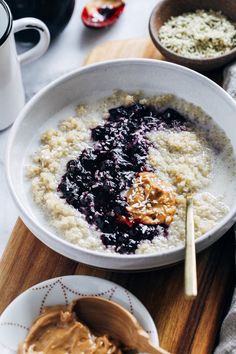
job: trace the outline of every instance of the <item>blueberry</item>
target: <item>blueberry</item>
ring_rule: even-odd
[[[128,117],[129,115],[129,110],[128,112],[127,107],[121,106],[119,107],[110,109],[109,112],[109,121],[118,121],[122,118],[120,117]]]
[[[114,161],[110,160],[106,160],[102,161],[100,165],[100,169],[103,171],[112,171],[110,170],[114,169]]]
[[[94,141],[104,140],[105,138],[106,131],[106,127],[104,126],[99,126],[91,130],[91,136]]]
[[[88,224],[94,225],[102,232],[101,240],[106,247],[112,246],[116,252],[123,254],[134,253],[141,241],[146,240],[152,241],[155,236],[162,235],[168,238],[168,225],[144,225],[140,223],[131,224],[120,221],[119,216],[131,217],[126,209],[128,203],[121,193],[131,186],[133,178],[141,171],[153,171],[152,167],[148,165],[147,158],[148,150],[151,144],[146,137],[147,132],[169,128],[179,131],[188,129],[187,121],[183,116],[173,109],[167,109],[160,113],[155,107],[139,104],[116,107],[109,110],[109,116],[107,122],[92,129],[91,136],[94,143],[93,147],[84,150],[77,159],[71,160],[67,163],[66,170],[58,186],[58,192],[60,197],[65,199],[67,203],[71,205],[85,215]]]
[[[180,113],[173,109],[169,108],[162,113],[162,119],[167,123],[170,128],[174,127],[173,125],[173,121],[174,119],[176,123],[177,121],[180,125],[184,125],[186,122],[186,118],[181,115]]]
[[[96,169],[96,163],[97,155],[90,149],[83,151],[80,157],[80,162],[83,168],[85,168],[87,170],[92,170]]]
[[[117,242],[116,237],[115,235],[111,234],[103,234],[102,236],[101,234],[101,239],[103,243],[106,246],[110,246],[108,245],[112,246],[116,245]]]
[[[71,160],[67,163],[66,168],[68,170],[74,171],[76,169],[78,162],[77,160]]]

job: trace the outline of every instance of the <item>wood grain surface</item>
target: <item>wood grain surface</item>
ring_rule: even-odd
[[[122,273],[96,269],[77,263],[62,256],[51,250],[34,237],[20,219],[16,223],[0,264],[0,313],[18,295],[29,287],[48,278],[71,274],[91,275],[109,279],[127,288],[139,298],[149,310],[156,324],[158,330],[161,346],[172,353],[181,354],[208,354],[212,352],[216,342],[223,316],[231,300],[234,286],[234,240],[233,229],[211,247],[197,255],[198,279],[198,296],[196,300],[185,300],[183,293],[183,280],[184,276],[183,262],[173,267],[149,272]],[[106,43],[94,49],[86,60],[86,64],[109,59],[118,58],[139,57],[161,59],[161,55],[156,50],[149,40],[138,39]],[[220,80],[221,73],[213,73],[212,75]]]

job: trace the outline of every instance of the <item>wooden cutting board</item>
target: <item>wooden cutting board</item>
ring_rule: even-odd
[[[161,345],[172,353],[185,354],[193,353],[198,354],[207,354],[211,353],[216,343],[223,316],[231,300],[234,286],[234,237],[232,229],[214,245],[197,256],[199,293],[196,300],[189,301],[184,298],[183,291],[183,263],[173,267],[150,272],[136,273],[121,273],[95,269],[75,262],[60,255],[51,250],[34,237],[20,219],[18,219],[1,261],[0,268],[0,312],[18,295],[29,287],[37,283],[53,277],[71,274],[91,275],[109,279],[127,288],[139,298],[149,310],[157,326]],[[149,40],[142,39],[106,43],[95,48],[88,57],[85,63],[88,64],[108,59],[133,57],[162,59],[161,55],[153,46]],[[212,74],[219,82],[221,75],[220,71]]]

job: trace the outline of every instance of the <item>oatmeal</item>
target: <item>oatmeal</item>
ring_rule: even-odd
[[[215,167],[219,161],[230,164],[232,159],[232,147],[225,135],[201,109],[171,95],[144,98],[137,94],[132,96],[121,91],[93,106],[87,107],[81,104],[76,111],[76,115],[61,122],[56,129],[50,129],[41,136],[41,148],[33,156],[33,165],[28,168],[28,175],[32,180],[32,192],[34,200],[44,212],[52,226],[59,236],[79,246],[103,252],[116,252],[126,254],[155,252],[184,244],[185,202],[188,191],[194,193],[194,216],[196,237],[200,237],[212,228],[228,213],[229,209],[219,192],[213,193],[211,187],[216,174]]]

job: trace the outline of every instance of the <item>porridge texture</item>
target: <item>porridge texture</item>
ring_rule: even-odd
[[[185,205],[186,194],[190,192],[194,194],[194,218],[196,239],[211,229],[226,215],[229,210],[221,195],[212,192],[217,161],[224,159],[226,169],[228,164],[232,166],[233,156],[231,144],[225,135],[201,109],[174,96],[168,95],[146,98],[140,93],[133,95],[118,91],[95,105],[78,105],[75,115],[59,123],[57,129],[50,129],[41,135],[40,148],[32,157],[32,164],[27,169],[27,174],[31,181],[31,189],[34,201],[39,205],[48,221],[59,236],[76,245],[101,252],[136,253],[151,253],[184,245]],[[161,207],[157,202],[158,197],[163,203]]]

